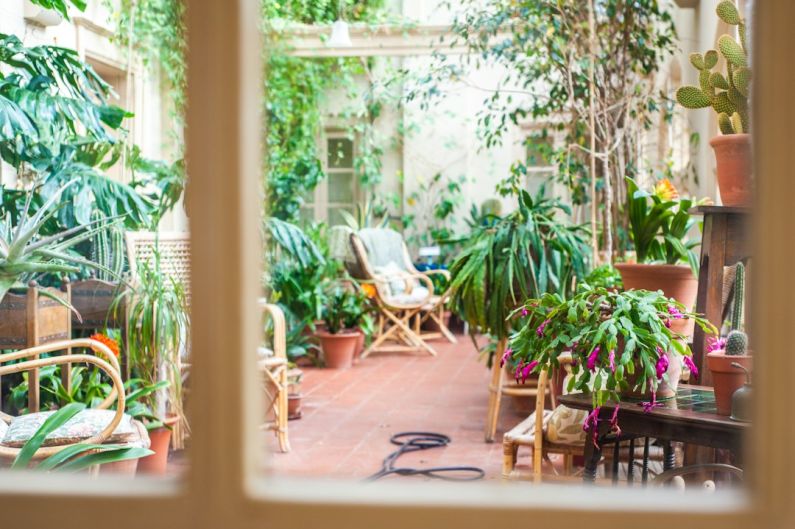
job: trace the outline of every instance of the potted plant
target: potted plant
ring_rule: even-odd
[[[366,337],[372,335],[374,331],[374,321],[370,311],[370,300],[365,291],[360,288],[356,288],[347,299],[345,310],[346,314],[344,324],[345,328],[358,330],[359,334],[354,351],[354,363],[358,362],[364,349]]]
[[[748,52],[746,40],[746,25],[737,8],[731,0],[722,0],[715,10],[722,21],[738,29],[739,43],[728,35],[722,35],[718,40],[718,48],[726,63],[726,73],[711,71],[718,64],[718,50],[709,50],[704,54],[696,53],[690,54],[690,62],[699,72],[699,86],[682,86],[677,90],[676,98],[680,105],[689,109],[712,107],[718,116],[718,123],[721,134],[709,141],[714,150],[717,164],[717,179],[722,203],[727,206],[744,206],[750,203],[752,182],[751,143],[749,132],[750,120],[748,98],[751,76],[751,71],[748,66]]]
[[[302,398],[301,385],[303,377],[303,371],[298,368],[292,363],[289,364],[290,368],[287,373],[288,383],[288,420],[300,419],[302,415]]]
[[[592,393],[594,407],[598,408],[607,400],[636,400],[653,407],[659,399],[672,397],[675,393],[683,363],[697,376],[697,370],[691,359],[692,353],[683,336],[672,328],[671,322],[678,319],[691,319],[709,334],[716,331],[707,320],[689,311],[680,303],[657,291],[631,290],[622,292],[582,284],[575,295],[567,300],[556,294],[546,294],[540,298],[528,300],[520,310],[526,315],[523,326],[511,337],[510,348],[500,361],[511,362],[516,380],[523,381],[531,374],[559,366],[558,356],[569,351],[575,360],[569,389]]]
[[[182,386],[181,357],[187,349],[190,323],[189,308],[185,289],[180,283],[161,270],[159,253],[155,250],[152,263],[138,262],[136,283],[130,288],[118,294],[111,308],[114,312],[121,303],[127,303],[127,351],[132,373],[148,387],[158,388],[146,398],[155,416],[167,418],[164,422],[175,428],[186,424],[182,404]]]
[[[162,475],[166,473],[170,442],[173,428],[180,418],[175,415],[168,415],[165,419],[153,411],[154,396],[160,391],[169,387],[169,381],[164,380],[151,384],[140,378],[135,378],[125,382],[126,398],[126,413],[144,424],[149,436],[151,454],[138,460],[138,472],[149,474]]]
[[[640,189],[632,179],[627,178],[628,194],[627,210],[629,217],[630,234],[635,247],[636,263],[619,263],[614,266],[621,274],[624,288],[654,291],[660,290],[668,297],[673,298],[690,310],[694,307],[697,293],[698,260],[694,250],[699,241],[688,241],[687,237],[696,220],[688,212],[694,204],[693,200],[680,198],[677,191],[667,179],[659,181],[652,192]],[[681,328],[676,330],[687,333],[692,332],[692,320],[681,320],[689,323],[691,329]]]
[[[318,329],[315,334],[320,341],[322,355],[326,367],[337,369],[342,369],[351,367],[356,346],[362,333],[358,330],[346,327],[346,323],[351,316],[351,311],[356,308],[356,303],[352,301],[353,293],[338,285],[328,297],[323,310],[324,330]]]
[[[717,413],[730,416],[732,397],[735,391],[744,385],[746,379],[745,370],[752,371],[752,356],[748,348],[748,336],[740,329],[743,321],[745,270],[743,263],[738,263],[736,269],[734,292],[735,297],[731,320],[731,330],[726,338],[713,342],[707,355],[707,366],[712,374],[716,401]],[[739,364],[742,368],[732,366],[733,362]]]

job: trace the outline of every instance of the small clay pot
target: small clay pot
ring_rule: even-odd
[[[288,420],[293,420],[300,419],[302,415],[302,393],[296,393],[294,394],[288,394]]]
[[[752,372],[752,355],[738,355],[734,356],[726,355],[725,350],[719,350],[707,353],[707,366],[712,375],[717,410],[718,414],[727,416],[731,414],[732,397],[735,391],[745,385],[746,377],[744,370],[733,367],[731,363],[736,362]]]
[[[148,431],[150,442],[150,448],[155,454],[142,458],[138,462],[138,471],[143,474],[160,475],[165,475],[167,467],[170,441],[172,433],[171,429],[178,421],[178,417],[171,416],[164,420],[165,426],[153,429]]]
[[[351,368],[353,362],[353,358],[357,342],[361,333],[358,331],[344,331],[337,333],[330,333],[326,331],[318,331],[316,335],[320,341],[321,348],[326,368],[339,369]]]
[[[723,206],[749,206],[752,199],[752,157],[751,138],[749,134],[728,134],[714,137],[709,141],[714,150],[717,164],[716,170],[718,185]]]

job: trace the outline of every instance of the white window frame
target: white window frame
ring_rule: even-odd
[[[757,5],[757,48],[766,52],[755,57],[756,122],[766,124],[755,129],[756,174],[761,176],[756,213],[759,263],[765,273],[758,276],[756,306],[766,308],[754,322],[756,350],[760,351],[754,391],[758,410],[746,459],[751,493],[741,498],[723,493],[710,496],[604,488],[498,486],[494,484],[428,485],[409,479],[370,485],[287,480],[269,481],[261,477],[261,445],[257,442],[260,396],[254,364],[259,322],[256,300],[260,292],[259,177],[261,173],[260,68],[262,51],[258,39],[259,2],[252,0],[208,1],[188,0],[188,34],[203,36],[191,41],[188,65],[190,73],[187,140],[193,246],[193,327],[190,468],[181,485],[173,481],[107,479],[92,480],[84,476],[7,473],[0,475],[0,515],[3,527],[81,529],[103,523],[116,529],[139,529],[144,523],[173,528],[337,528],[544,527],[606,529],[641,526],[645,529],[730,529],[795,527],[795,461],[790,455],[795,423],[790,391],[795,365],[790,343],[795,316],[792,306],[795,278],[788,267],[763,264],[795,261],[795,249],[786,242],[795,228],[792,202],[795,186],[789,171],[795,156],[788,133],[795,118],[795,105],[782,105],[795,81],[795,70],[780,67],[795,41],[790,21],[795,19],[795,3],[788,0],[768,0]]]

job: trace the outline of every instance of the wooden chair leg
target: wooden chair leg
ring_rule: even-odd
[[[281,451],[286,453],[290,451],[290,446],[288,436],[288,390],[287,369],[283,368],[280,373],[279,378],[279,388],[278,401],[279,407],[277,427],[278,426],[277,434]]]
[[[572,474],[573,470],[573,454],[565,454],[564,457],[564,475],[568,476]]]
[[[506,344],[505,338],[498,342],[493,363],[491,381],[489,387],[489,400],[485,431],[485,438],[486,442],[493,442],[495,437],[499,415],[500,402],[502,393],[502,386],[503,382],[502,373],[502,367],[500,367],[500,360],[504,352]]]
[[[513,441],[507,440],[503,440],[503,460],[502,475],[503,479],[507,479],[510,477],[516,466],[518,455],[518,446]]]

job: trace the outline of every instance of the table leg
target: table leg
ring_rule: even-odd
[[[664,470],[669,470],[675,468],[676,462],[675,451],[670,441],[665,441],[663,446],[664,454]]]
[[[644,445],[643,461],[642,474],[642,483],[645,484],[648,482],[649,470],[649,462],[650,442],[650,438],[645,436]]]
[[[586,483],[591,483],[595,482],[598,465],[602,456],[602,446],[597,441],[595,442],[588,438],[585,443],[584,457],[585,461],[585,466],[583,476],[583,481]]]

